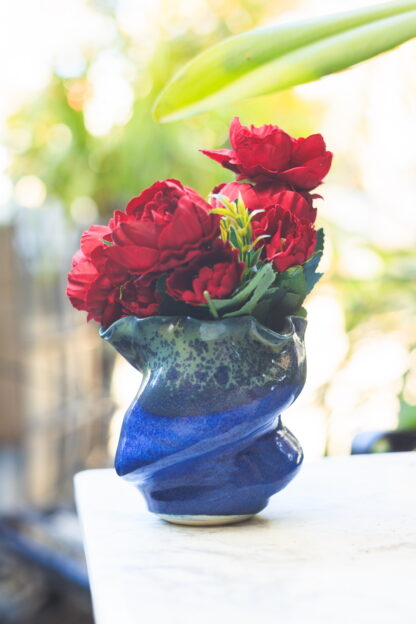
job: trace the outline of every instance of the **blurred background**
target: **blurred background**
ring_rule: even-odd
[[[93,223],[106,222],[115,208],[123,209],[128,200],[157,179],[175,176],[207,196],[213,186],[234,176],[197,152],[198,148],[226,147],[229,121],[237,114],[245,124],[275,123],[297,137],[321,131],[335,156],[333,168],[320,191],[318,224],[325,226],[327,241],[323,265],[325,275],[308,300],[308,381],[299,401],[286,413],[285,421],[303,443],[306,459],[350,453],[354,438],[365,431],[416,431],[416,255],[416,122],[416,41],[350,70],[286,92],[249,101],[183,121],[160,125],[149,114],[154,98],[175,70],[201,50],[226,37],[263,24],[286,21],[372,4],[370,0],[65,0],[16,0],[0,3],[1,96],[0,103],[0,407],[0,622],[38,623],[92,622],[79,530],[73,508],[72,476],[80,469],[111,466],[122,416],[138,387],[138,374],[99,339],[95,324],[86,325],[84,314],[72,310],[65,296],[66,278],[81,232]],[[389,437],[376,440],[373,450],[390,450]]]

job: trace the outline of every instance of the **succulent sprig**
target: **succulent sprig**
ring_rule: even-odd
[[[223,206],[212,209],[211,213],[221,215],[220,228],[220,232],[222,240],[229,243],[231,247],[239,251],[239,259],[245,263],[246,267],[243,279],[244,282],[250,276],[253,268],[257,266],[261,254],[262,248],[259,244],[262,239],[267,238],[267,235],[258,237],[254,240],[251,222],[254,216],[264,210],[257,210],[250,213],[245,205],[243,198],[240,193],[236,200],[232,201],[227,197],[220,194],[212,196]]]

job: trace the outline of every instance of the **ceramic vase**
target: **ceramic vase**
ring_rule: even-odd
[[[303,458],[302,450],[296,438],[282,423],[281,413],[293,403],[304,385],[306,372],[304,337],[306,321],[298,316],[287,317],[281,334],[270,330],[250,316],[214,321],[204,321],[183,317],[151,317],[142,319],[132,316],[119,319],[100,334],[143,375],[142,384],[124,419],[114,465],[117,473],[140,490],[146,499],[149,510],[164,519],[179,524],[208,525],[234,523],[246,519],[262,510],[267,504],[269,497],[286,486],[298,472]]]

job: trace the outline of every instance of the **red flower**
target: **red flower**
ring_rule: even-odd
[[[246,183],[231,182],[219,186],[213,189],[213,195],[218,194],[226,196],[232,201],[238,198],[240,193],[245,205],[250,212],[257,210],[269,208],[267,207],[278,204],[301,219],[304,219],[311,223],[315,222],[317,209],[313,207],[312,202],[314,197],[307,193],[299,193],[295,191],[287,190],[283,184],[260,184],[254,185]],[[215,207],[221,204],[214,197],[212,202]],[[258,220],[261,216],[260,214],[256,219]]]
[[[311,135],[306,138],[295,139],[278,127],[273,125],[264,125],[259,128],[242,126],[236,116],[230,126],[230,142],[233,149],[211,150],[200,150],[206,155],[238,174],[238,180],[248,179],[252,181],[269,183],[278,181],[284,183],[297,190],[311,190],[320,184],[328,172],[332,162],[332,153],[326,150],[325,142],[320,134]]]
[[[157,314],[158,308],[161,298],[156,289],[154,277],[129,275],[128,271],[108,259],[106,247],[95,247],[89,259],[81,250],[75,254],[72,269],[68,276],[68,283],[67,294],[72,304],[76,309],[83,310],[88,312],[87,320],[96,320],[105,328],[121,317],[128,315],[134,315],[144,317]],[[88,239],[92,232],[86,231],[85,235]]]
[[[140,317],[146,317],[156,315],[158,311],[159,305],[162,299],[156,288],[156,279],[150,275],[145,275],[138,278],[130,280],[121,290],[121,295],[120,302],[123,315],[134,315]]]
[[[261,244],[264,245],[262,255],[264,259],[272,262],[276,270],[280,272],[286,271],[289,267],[305,263],[310,257],[315,249],[316,239],[316,232],[311,223],[301,219],[292,213],[278,205],[266,209],[265,215],[260,215],[259,220],[252,223],[254,238],[268,234],[268,238],[262,239]]]
[[[106,327],[116,320],[121,316],[121,308],[118,300],[120,287],[128,277],[126,270],[116,265],[104,257],[105,250],[99,249],[93,253],[91,259],[78,252],[75,256],[75,263],[68,276],[67,294],[73,306],[79,310],[84,310],[88,312],[87,321],[94,319]]]
[[[121,307],[119,301],[120,286],[128,279],[128,273],[125,269],[108,258],[108,246],[102,241],[111,238],[111,228],[106,226],[93,225],[81,235],[81,248],[74,256],[72,269],[68,276],[67,294],[72,304],[76,309],[88,312],[87,320],[94,319],[106,327],[116,320],[121,316]]]
[[[108,251],[109,257],[128,269],[140,273],[160,273],[188,262],[207,248],[219,234],[219,220],[217,216],[210,214],[211,206],[193,190],[174,180],[166,180],[157,182],[129,202],[126,209],[126,217],[119,217],[112,233],[112,238],[115,244]]]
[[[216,240],[213,244],[211,250],[193,259],[188,265],[176,268],[166,281],[166,292],[174,299],[192,305],[207,304],[203,292],[207,291],[212,299],[223,299],[232,293],[240,283],[245,267],[245,263],[238,260],[238,250],[232,248],[221,240]]]
[[[91,225],[81,236],[80,251],[87,257],[91,257],[92,252],[96,249],[105,247],[104,239],[108,240],[111,235],[111,229],[113,229],[108,226],[100,225]]]
[[[98,272],[90,259],[86,258],[82,252],[78,251],[74,256],[72,269],[68,275],[68,284],[66,293],[74,307],[79,310],[86,310],[86,299],[87,293],[91,285],[96,279],[98,276]]]
[[[109,271],[107,274],[99,274],[89,288],[86,295],[86,307],[84,309],[88,312],[87,321],[92,319],[98,322],[105,328],[117,320],[123,315],[119,298],[121,288],[125,280],[128,276],[124,273],[111,274]]]

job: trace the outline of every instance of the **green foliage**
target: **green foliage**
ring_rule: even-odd
[[[204,318],[208,319],[235,316],[239,316],[253,313],[257,304],[270,290],[271,285],[275,282],[276,276],[275,272],[270,264],[265,264],[256,272],[252,278],[242,286],[237,291],[231,298],[216,300],[209,299],[209,305],[191,306],[175,301],[168,296],[165,291],[165,279],[161,278],[158,282],[158,287],[159,291],[162,295],[163,299],[160,309],[161,314],[171,315],[176,314],[183,314],[193,316],[197,318]]]
[[[253,315],[259,321],[273,329],[277,329],[281,326],[286,315],[298,314],[305,298],[311,291],[322,275],[316,271],[322,255],[324,246],[324,232],[322,228],[318,231],[314,253],[304,265],[292,267],[280,274],[275,271],[270,263],[264,264],[258,263],[262,248],[254,249],[255,244],[262,241],[257,240],[253,243],[251,220],[254,215],[248,212],[241,196],[233,202],[220,195],[216,198],[224,205],[211,211],[221,216],[221,238],[240,251],[240,259],[246,262],[246,269],[241,286],[231,299],[212,300],[207,293],[207,311],[214,319],[248,315]],[[306,311],[302,309],[301,314],[306,316]]]
[[[390,49],[416,36],[416,1],[399,1],[293,23],[257,29],[230,38],[210,48],[192,60],[173,77],[156,100],[153,111],[155,118],[161,121],[174,121],[242,99],[274,92],[315,80],[323,76],[345,69]]]
[[[330,226],[326,224],[327,236],[330,229],[333,246],[333,272],[330,277],[332,286],[336,289],[346,316],[346,329],[347,333],[357,332],[361,326],[365,326],[368,322],[372,323],[382,331],[391,331],[391,319],[396,319],[395,325],[399,326],[405,322],[413,319],[416,309],[416,263],[413,250],[384,250],[374,247],[369,247],[377,256],[382,263],[382,269],[379,274],[370,279],[349,277],[344,276],[337,270],[337,266],[340,261],[338,257],[337,246],[344,236],[344,232]]]
[[[277,275],[276,281],[274,287],[265,296],[255,313],[256,318],[272,329],[278,330],[282,326],[284,317],[287,315],[293,314],[306,317],[306,311],[302,306],[305,299],[322,275],[323,274],[315,272],[322,256],[324,244],[324,233],[322,228],[317,233],[317,241],[314,253],[310,259],[302,266],[291,267],[283,273]]]
[[[214,304],[219,312],[226,318],[235,316],[248,315],[255,315],[257,305],[269,295],[273,290],[272,286],[275,282],[276,274],[270,264],[264,264],[255,275],[242,290],[224,304],[224,300],[216,300]]]
[[[319,229],[315,252],[310,260],[306,264],[292,267],[280,274],[274,270],[271,263],[259,264],[256,269],[251,271],[251,278],[240,286],[233,296],[227,299],[212,299],[207,295],[207,305],[191,306],[172,300],[166,293],[164,286],[164,279],[159,280],[158,287],[163,297],[160,312],[168,315],[181,314],[188,315],[203,319],[211,319],[228,318],[245,315],[252,315],[259,321],[271,329],[278,331],[283,325],[285,316],[293,314],[302,316],[306,316],[306,312],[302,305],[305,298],[321,275],[315,271],[322,255],[324,238],[323,231]]]
[[[322,256],[324,245],[324,231],[321,227],[317,232],[317,239],[314,253],[310,259],[303,265],[303,271],[306,283],[306,294],[310,293],[315,285],[319,280],[323,274],[316,271]]]
[[[284,316],[294,314],[302,316],[306,316],[306,311],[302,306],[305,299],[322,275],[323,274],[315,272],[322,256],[324,243],[324,237],[323,228],[317,231],[317,241],[314,253],[312,256],[304,265],[291,267],[283,273],[277,275],[274,291],[266,294],[265,300],[259,311],[259,319],[268,326],[273,329],[278,329],[283,323]]]

